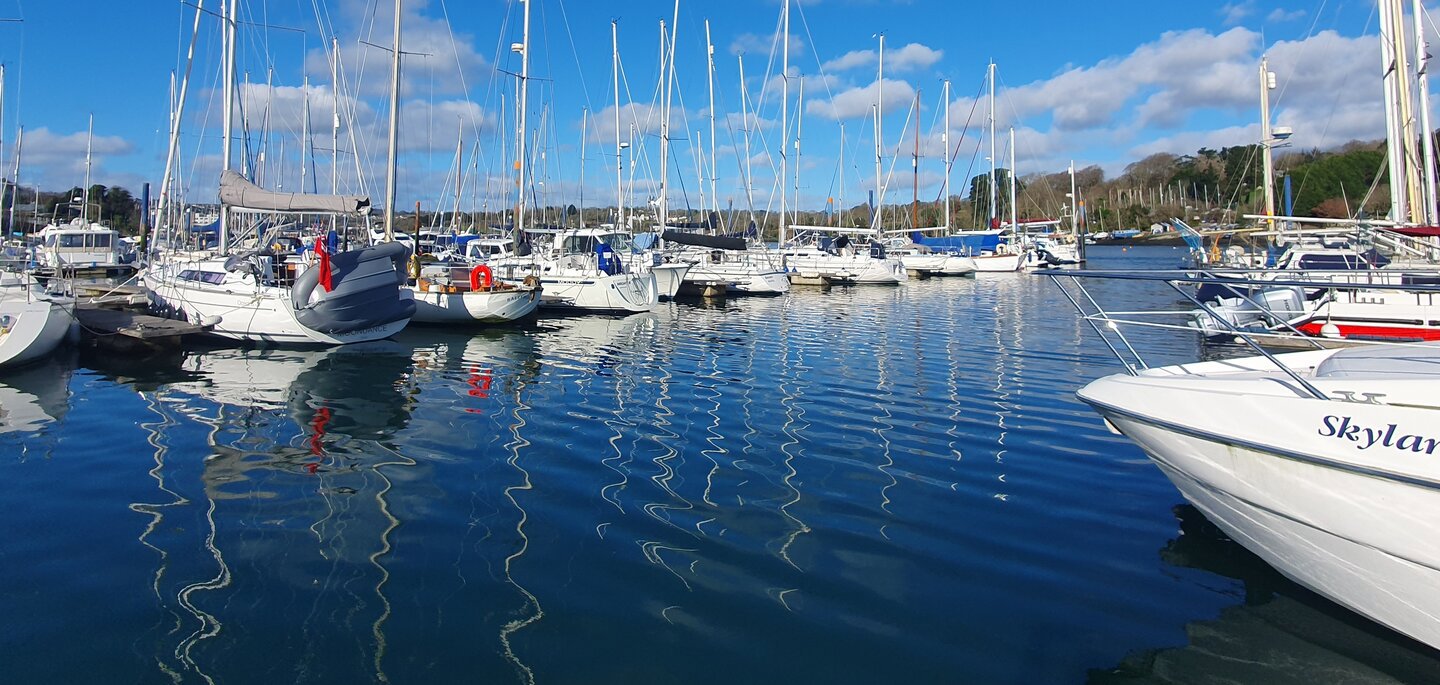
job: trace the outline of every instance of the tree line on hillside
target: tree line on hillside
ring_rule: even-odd
[[[0,208],[4,209],[0,222],[7,237],[18,231],[31,232],[50,223],[63,223],[82,216],[81,206],[86,204],[84,190],[77,186],[62,192],[44,191],[15,185],[6,180],[0,180]],[[84,216],[91,221],[98,221],[127,235],[138,235],[141,217],[140,201],[126,188],[95,184],[91,187]],[[14,210],[15,227],[10,226],[12,206]]]

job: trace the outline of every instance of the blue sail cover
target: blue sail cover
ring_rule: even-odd
[[[912,242],[928,247],[934,252],[954,252],[968,254],[978,254],[984,252],[994,252],[997,246],[1004,242],[1000,231],[984,231],[973,233],[934,237],[926,237],[917,232],[911,234]]]

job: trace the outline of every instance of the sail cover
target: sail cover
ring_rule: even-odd
[[[232,207],[268,212],[289,213],[363,214],[370,209],[370,199],[364,196],[327,195],[277,192],[266,190],[254,184],[233,170],[227,170],[222,173],[219,195],[220,202]]]
[[[667,230],[661,236],[664,241],[710,248],[730,250],[746,250],[746,240],[741,238],[722,236],[715,236],[677,231]]]

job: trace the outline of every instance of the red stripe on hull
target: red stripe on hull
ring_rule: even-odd
[[[1328,323],[1338,327],[1340,337],[1348,338],[1411,340],[1433,341],[1440,340],[1440,328],[1408,326],[1390,326],[1353,324],[1335,321],[1325,322],[1313,321],[1295,327],[1301,332],[1311,336],[1322,337],[1322,328]]]

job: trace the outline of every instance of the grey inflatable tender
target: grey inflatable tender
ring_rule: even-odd
[[[298,322],[311,329],[326,334],[343,334],[384,325],[413,317],[415,309],[414,300],[400,298],[400,286],[409,252],[404,245],[396,243],[385,244],[337,253],[330,258],[333,288],[314,304],[310,303],[311,295],[318,286],[319,268],[314,265],[299,276],[292,288],[292,301]]]

